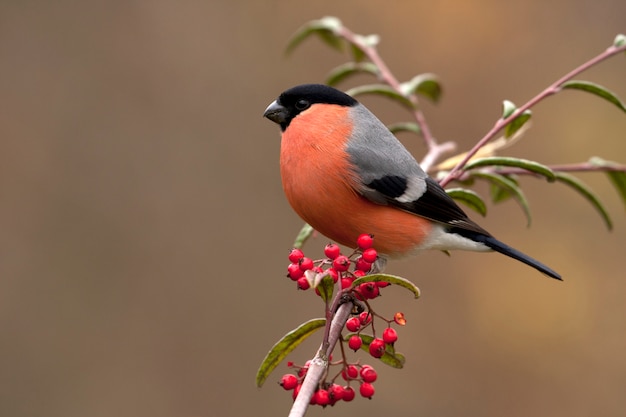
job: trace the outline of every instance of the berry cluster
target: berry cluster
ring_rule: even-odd
[[[341,372],[334,377],[331,382],[322,383],[319,389],[316,390],[310,401],[310,405],[319,405],[324,407],[328,405],[333,406],[339,401],[351,402],[357,394],[350,384],[354,382],[359,383],[359,394],[365,398],[371,398],[375,393],[373,383],[377,378],[377,373],[371,365],[355,363],[343,366]],[[293,390],[292,395],[294,399],[297,397],[310,362],[309,361],[303,366],[298,366],[288,361],[288,366],[296,370],[296,374],[284,374],[279,383],[285,390]],[[347,385],[341,385],[335,382],[340,375]],[[336,365],[343,364],[343,361],[336,363],[331,363],[331,365]]]
[[[306,290],[314,286],[314,275],[321,274],[330,277],[335,284],[340,280],[342,290],[350,289],[355,279],[364,276],[372,270],[372,266],[378,260],[378,253],[373,247],[373,235],[363,234],[358,237],[357,242],[358,249],[349,256],[343,255],[339,246],[334,243],[327,244],[323,251],[326,258],[317,260],[306,257],[301,249],[295,248],[290,251],[289,256],[290,263],[287,269],[287,276],[297,283],[297,289]],[[389,283],[380,281],[364,283],[353,289],[358,299],[363,300],[373,299],[380,295],[380,288],[387,287]],[[319,293],[316,287],[316,292]]]
[[[302,250],[295,248],[290,251],[289,256],[288,277],[297,283],[297,288],[303,290],[314,287],[319,296],[317,285],[322,277],[340,286],[343,293],[350,293],[367,307],[360,306],[346,322],[345,327],[350,334],[340,339],[342,359],[335,362],[329,361],[331,367],[340,366],[339,370],[333,377],[330,370],[311,399],[310,404],[325,406],[333,405],[338,401],[352,401],[356,395],[355,389],[350,385],[358,384],[358,393],[365,398],[371,398],[375,392],[373,384],[377,378],[377,373],[373,366],[348,361],[344,348],[345,344],[354,351],[361,349],[366,350],[373,358],[381,358],[386,354],[395,355],[394,344],[398,338],[396,330],[391,327],[393,323],[402,326],[406,323],[403,313],[396,313],[393,319],[388,320],[374,312],[369,302],[380,295],[380,289],[390,284],[384,281],[372,281],[354,285],[355,280],[372,272],[373,266],[378,258],[372,235],[362,233],[357,240],[357,249],[349,256],[343,255],[339,246],[330,242],[324,249],[325,258],[316,260],[306,257]],[[280,385],[286,390],[293,391],[293,399],[297,397],[309,366],[309,361],[302,366],[298,366],[288,361],[288,365],[295,373],[286,374],[281,378]],[[378,318],[386,323],[384,331],[377,337],[375,322]],[[336,382],[341,378],[347,383],[343,386]],[[365,335],[364,330],[372,333]]]

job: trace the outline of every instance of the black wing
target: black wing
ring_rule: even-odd
[[[406,178],[395,176],[386,176],[368,183],[367,187],[383,195],[385,203],[417,215],[448,226],[449,230],[460,235],[469,237],[478,234],[491,236],[487,231],[471,220],[436,181],[429,177],[425,178],[426,189],[417,201],[403,202],[398,199],[406,191],[408,182]]]

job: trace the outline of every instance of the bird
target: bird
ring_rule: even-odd
[[[286,90],[266,108],[263,116],[280,126],[281,135],[280,156],[280,170],[283,190],[292,208],[303,220],[324,236],[347,247],[353,247],[359,235],[366,233],[374,236],[374,247],[384,259],[403,258],[429,249],[445,251],[460,250],[484,252],[495,251],[519,261],[557,280],[562,280],[561,276],[551,268],[497,239],[471,219],[433,178],[428,175],[405,147],[375,115],[353,97],[335,88],[321,84],[301,84]]]

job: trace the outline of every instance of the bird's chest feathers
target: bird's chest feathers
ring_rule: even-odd
[[[283,186],[290,203],[296,212],[308,222],[315,221],[310,218],[314,213],[324,212],[333,205],[333,200],[337,195],[348,194],[354,195],[353,184],[356,180],[356,176],[349,160],[349,156],[346,152],[346,141],[352,131],[352,126],[348,108],[333,105],[329,110],[310,109],[297,116],[283,134],[281,142],[281,156],[280,161]],[[327,209],[319,211],[323,206]]]

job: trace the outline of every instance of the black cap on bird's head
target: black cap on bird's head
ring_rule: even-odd
[[[303,84],[284,91],[278,98],[278,99],[270,104],[265,111],[263,116],[280,125],[283,131],[288,127],[293,118],[314,104],[334,104],[342,106],[354,106],[359,103],[350,96],[334,88],[320,84]]]

